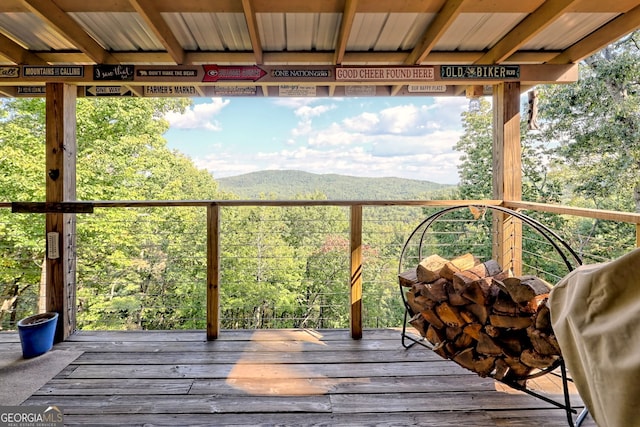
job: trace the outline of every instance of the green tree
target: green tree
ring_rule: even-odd
[[[572,185],[572,191],[588,199],[597,207],[616,206],[622,210],[633,210],[640,212],[640,105],[640,48],[638,44],[639,32],[635,32],[588,58],[580,66],[580,77],[577,82],[569,85],[544,86],[540,92],[540,114],[546,139],[558,143],[554,153],[567,171],[563,177]],[[627,197],[616,197],[622,193]]]
[[[640,48],[638,42],[639,32],[635,32],[588,58],[580,64],[580,78],[575,84],[546,86],[540,88],[539,116],[542,124],[541,138],[551,142],[552,172],[564,181],[565,201],[573,205],[611,210],[640,212],[640,85]],[[620,255],[633,246],[634,233],[631,226],[584,219],[572,221],[575,238],[573,244],[581,250],[605,260]]]

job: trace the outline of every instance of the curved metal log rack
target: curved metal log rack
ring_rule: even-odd
[[[578,414],[576,409],[571,406],[571,402],[568,383],[573,381],[568,375],[564,359],[560,357],[551,366],[545,369],[535,371],[527,376],[517,379],[523,383],[514,380],[494,378],[491,374],[488,376],[514,389],[525,393],[565,410],[569,427],[579,427],[589,413],[586,407]],[[540,234],[559,254],[569,273],[582,263],[581,259],[573,249],[556,233],[548,227],[536,220],[524,214],[504,207],[492,205],[481,205],[459,205],[443,209],[429,216],[416,227],[405,242],[400,258],[398,273],[402,273],[403,265],[403,260],[413,239],[418,237],[418,258],[421,259],[427,255],[422,253],[425,236],[432,224],[444,215],[453,211],[474,208],[500,212],[517,218]],[[548,374],[561,377],[564,397],[564,402],[556,401],[531,389],[526,386],[526,380],[542,376]],[[400,283],[400,291],[405,309],[402,333],[402,345],[406,350],[417,344],[433,350],[430,343],[423,338],[419,340],[407,332],[407,322],[415,314],[409,305],[404,292],[405,288]],[[559,368],[560,374],[556,373]]]

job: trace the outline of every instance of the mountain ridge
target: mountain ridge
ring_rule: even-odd
[[[294,170],[266,170],[217,179],[220,190],[232,193],[242,198],[257,199],[263,197],[282,199],[290,199],[306,195],[311,195],[319,192],[325,194],[329,200],[405,200],[421,198],[455,188],[455,185],[434,183],[434,182],[394,177],[374,178],[361,177],[337,174],[318,174]]]

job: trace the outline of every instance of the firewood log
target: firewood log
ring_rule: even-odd
[[[512,316],[504,315],[493,314],[488,317],[491,325],[501,328],[520,329],[524,329],[533,323],[531,317]]]
[[[467,334],[468,335],[477,340],[479,339],[480,332],[482,329],[482,325],[478,323],[470,323],[463,328],[463,333]]]
[[[478,304],[474,303],[466,305],[466,309],[470,312],[478,319],[479,323],[483,325],[487,323],[489,316],[489,311],[488,307]]]
[[[452,285],[446,279],[440,278],[433,282],[424,284],[424,289],[421,293],[424,295],[437,302],[443,302],[448,300],[448,287]]]
[[[418,313],[412,317],[409,321],[410,324],[419,332],[421,336],[426,337],[427,333],[427,329],[429,325],[424,318],[419,314],[421,313]]]
[[[532,349],[526,349],[521,353],[520,360],[523,364],[532,368],[544,369],[549,367],[559,358],[556,356],[545,356],[538,353]]]
[[[454,273],[469,269],[475,266],[479,261],[470,253],[468,253],[457,257],[448,262],[443,266],[439,272],[440,276],[449,280],[452,281]]]
[[[444,302],[437,306],[435,310],[438,316],[446,325],[451,326],[463,327],[465,324],[465,322],[460,316],[457,309],[445,302]]]
[[[499,290],[495,284],[493,278],[489,277],[485,277],[472,282],[469,285],[463,292],[463,296],[469,300],[474,302],[482,306],[485,306],[491,304],[498,294]]]
[[[490,356],[496,356],[501,355],[504,353],[502,348],[488,335],[484,333],[480,332],[479,337],[477,341],[476,351],[479,353]]]
[[[448,261],[448,260],[438,255],[434,254],[429,256],[425,259],[421,260],[416,269],[416,276],[418,281],[428,283],[435,281],[441,277],[440,271]]]
[[[429,309],[427,310],[422,310],[420,313],[427,322],[435,327],[439,329],[442,329],[445,325],[444,323],[439,317],[434,310]]]
[[[439,344],[446,340],[445,330],[436,328],[432,325],[429,325],[425,336],[428,341],[434,346]]]
[[[532,345],[534,350],[538,353],[544,356],[560,356],[561,354],[559,346],[556,339],[554,335],[548,335],[542,331],[538,330],[533,325],[527,328],[527,334],[530,341]]]
[[[507,293],[500,291],[496,299],[492,305],[493,312],[497,314],[505,315],[514,316],[518,315],[519,311],[518,304],[513,301]]]
[[[399,284],[405,287],[410,287],[416,283],[418,283],[417,274],[415,269],[411,269],[398,274]]]
[[[548,305],[548,301],[543,305],[541,305],[539,310],[535,316],[535,327],[540,330],[547,332],[551,330],[551,326],[550,311]]]
[[[507,278],[503,280],[503,282],[509,294],[514,302],[519,303],[526,303],[533,299],[535,296],[548,293],[552,288],[552,286],[543,280],[535,276],[528,275],[526,276]]]
[[[494,260],[490,260],[483,263],[479,263],[468,269],[453,274],[452,283],[457,292],[462,292],[473,282],[477,280],[493,276],[502,272],[500,265]]]
[[[461,334],[462,334],[463,329],[460,327],[451,326],[447,326],[445,329],[445,333],[446,339],[452,342]]]

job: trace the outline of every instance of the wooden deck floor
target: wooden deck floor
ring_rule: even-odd
[[[223,331],[218,341],[206,342],[204,332],[79,332],[53,349],[83,351],[79,357],[25,401],[22,405],[56,405],[64,409],[65,425],[172,425],[176,426],[199,425],[224,426],[240,425],[353,426],[393,426],[412,425],[435,426],[568,426],[565,411],[545,402],[470,372],[422,347],[402,348],[398,329],[365,330],[363,340],[353,341],[345,330],[320,330]],[[530,387],[544,388],[553,399],[563,399],[559,380],[550,374],[530,382]],[[4,334],[0,341],[0,350],[19,349],[18,337]],[[596,426],[589,416],[582,426]],[[577,394],[572,394],[572,403],[581,403]]]

